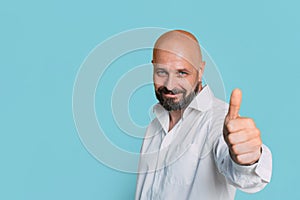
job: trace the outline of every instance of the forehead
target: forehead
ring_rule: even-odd
[[[153,63],[155,67],[158,67],[173,68],[175,69],[184,67],[190,70],[196,70],[196,68],[186,59],[181,56],[177,55],[174,53],[163,50],[154,49],[153,59]]]

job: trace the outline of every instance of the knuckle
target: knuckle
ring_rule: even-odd
[[[260,143],[258,144],[262,143],[262,141],[260,137],[256,137],[255,139],[257,143]]]
[[[247,124],[251,125],[249,126],[254,126],[255,124],[253,119],[251,118],[247,118],[246,120]]]
[[[233,130],[233,124],[232,120],[229,120],[227,124],[226,125],[226,129],[229,131],[227,132],[232,132]]]
[[[254,144],[252,144],[253,151],[255,151],[261,148],[262,144],[262,142],[259,138],[257,141],[256,139]]]
[[[253,130],[255,131],[254,132],[256,136],[260,137],[260,133],[261,134],[259,129],[257,128]]]
[[[238,154],[238,149],[237,145],[232,145],[231,148],[232,152],[236,155]]]
[[[237,162],[241,164],[245,163],[244,162],[244,159],[242,155],[237,155],[236,158]]]
[[[251,128],[247,130],[248,135],[252,138],[260,138],[260,130],[256,128]]]
[[[258,144],[258,146],[261,147],[262,143],[262,141],[259,137]]]
[[[228,141],[230,144],[234,144],[234,136],[231,134],[230,133],[227,137]]]

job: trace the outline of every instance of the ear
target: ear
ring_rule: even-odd
[[[202,75],[203,75],[206,63],[205,61],[202,61],[200,65],[199,74],[199,78],[198,76],[200,82],[201,80],[202,82]]]
[[[201,67],[202,74],[203,74],[205,67],[206,63],[207,62],[203,61],[201,63],[200,69]]]

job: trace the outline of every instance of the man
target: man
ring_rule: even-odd
[[[153,54],[153,76],[155,93],[159,103],[154,106],[156,117],[148,126],[141,150],[141,154],[137,181],[136,200],[142,199],[165,200],[197,199],[212,200],[218,199],[223,200],[229,200],[234,199],[236,188],[246,192],[253,193],[262,190],[270,180],[272,168],[272,159],[270,150],[262,143],[259,130],[251,118],[242,117],[238,114],[241,103],[242,94],[240,90],[236,89],[232,92],[229,105],[214,96],[208,85],[202,86],[202,77],[205,66],[198,41],[191,33],[181,30],[174,30],[163,34],[155,43]]]

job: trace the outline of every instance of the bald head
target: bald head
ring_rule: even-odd
[[[160,36],[156,42],[154,46],[153,55],[153,61],[154,63],[156,59],[161,51],[168,52],[180,57],[184,59],[188,62],[194,67],[198,70],[203,68],[202,63],[202,56],[199,43],[195,36],[189,32],[182,30],[173,30],[168,32],[167,32]]]

